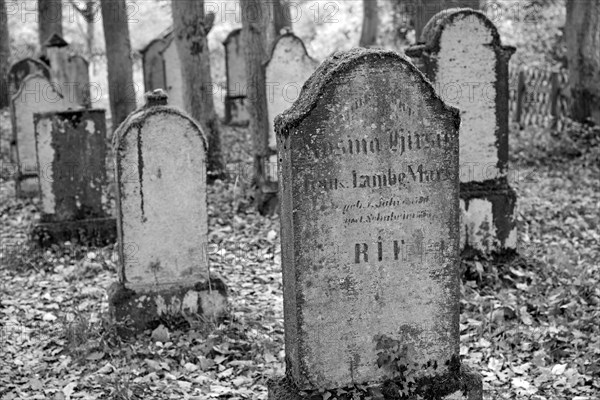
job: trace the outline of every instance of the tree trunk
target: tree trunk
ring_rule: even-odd
[[[38,0],[38,32],[40,47],[44,54],[44,44],[48,38],[50,38],[55,33],[62,37],[63,37],[62,21],[62,1],[58,0]]]
[[[362,30],[360,39],[359,46],[364,47],[370,47],[376,44],[377,37],[377,33],[379,23],[377,1],[375,0],[363,0],[363,19]]]
[[[424,27],[434,15],[446,9],[453,8],[471,8],[476,10],[480,8],[480,0],[411,0],[414,10],[414,24],[416,41],[420,43],[420,37]]]
[[[571,119],[584,123],[588,119],[592,119],[596,124],[600,124],[600,0],[567,0],[566,6],[567,15],[565,28],[569,75],[569,85],[571,101],[570,109]]]
[[[10,55],[10,42],[7,17],[7,12],[5,0],[0,0],[0,109],[8,106],[10,98],[8,83],[8,72],[10,67],[9,63]]]
[[[125,0],[101,0],[101,4],[107,62],[112,129],[113,133],[119,125],[136,107],[136,97],[133,79],[131,49]]]
[[[262,214],[268,214],[274,211],[273,202],[277,201],[276,193],[277,183],[268,180],[265,168],[277,168],[268,164],[270,154],[268,143],[269,125],[267,105],[265,69],[263,64],[267,59],[270,46],[269,36],[274,37],[273,32],[270,36],[267,32],[275,30],[270,22],[268,0],[242,0],[242,42],[245,48],[248,101],[247,107],[249,114],[249,128],[253,138],[254,156],[253,184],[255,188],[255,202],[258,209]]]
[[[273,25],[275,37],[271,43],[279,36],[284,29],[291,30],[292,26],[289,4],[287,0],[272,0],[272,13]]]
[[[221,150],[220,127],[213,100],[210,59],[207,37],[214,20],[214,14],[205,15],[204,8],[204,0],[189,1],[175,0],[171,2],[173,21],[174,35],[181,66],[185,109],[200,125],[208,140],[207,169],[209,181],[224,177],[224,164]]]

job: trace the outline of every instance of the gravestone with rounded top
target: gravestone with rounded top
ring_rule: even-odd
[[[11,119],[13,131],[13,138],[15,157],[17,165],[17,172],[15,177],[16,185],[16,194],[20,197],[30,197],[38,194],[39,190],[34,127],[34,114],[55,111],[64,111],[70,108],[78,108],[77,104],[69,102],[68,98],[63,96],[58,85],[52,82],[40,73],[35,73],[24,78],[18,91],[11,99]]]
[[[247,125],[249,121],[249,115],[246,106],[247,87],[246,68],[246,63],[242,41],[242,29],[234,29],[226,38],[223,43],[225,50],[225,61],[227,88],[225,102],[225,123],[232,125]]]
[[[287,377],[270,383],[269,399],[300,399],[299,391],[338,393],[338,389],[356,391],[355,385],[364,385],[371,396],[383,393],[390,380],[411,394],[432,395],[445,399],[481,398],[481,380],[461,368],[459,360],[459,198],[458,131],[460,120],[457,110],[445,105],[424,77],[406,58],[395,52],[369,49],[357,49],[347,52],[335,53],[322,64],[308,81],[293,107],[276,119],[280,168],[281,225],[285,342]],[[412,367],[403,380],[397,377],[389,359],[394,358]]]
[[[271,56],[265,67],[267,94],[267,105],[270,124],[269,139],[269,147],[272,152],[267,171],[271,181],[277,181],[277,160],[276,137],[273,124],[275,117],[290,108],[299,96],[303,85],[316,69],[319,63],[310,57],[302,40],[292,33],[286,33],[278,38],[273,46]]]
[[[111,289],[109,295],[112,316],[118,320],[132,319],[134,330],[146,330],[159,320],[184,314],[202,314],[209,317],[222,315],[225,307],[225,288],[223,282],[209,271],[206,249],[207,244],[206,161],[206,141],[203,133],[195,121],[178,109],[166,105],[166,95],[160,90],[148,96],[147,106],[133,113],[117,130],[113,146],[116,159],[115,169],[117,192],[118,250],[120,260],[119,281]]]
[[[9,93],[12,95],[16,94],[20,87],[23,80],[28,76],[36,73],[40,73],[49,80],[51,79],[50,72],[48,65],[39,60],[31,58],[24,58],[12,64],[8,73]]]
[[[168,39],[172,34],[172,30],[169,29],[168,33],[161,35],[161,37],[152,40],[145,48],[141,50],[143,66],[144,80],[144,87],[146,92],[152,91],[158,89],[166,89],[166,77],[165,64],[162,53],[168,43]]]
[[[498,32],[493,24],[483,13],[469,9],[452,9],[443,11],[432,18],[423,31],[422,43],[407,50],[407,54],[419,60],[422,70],[433,83],[439,95],[447,102],[461,110],[460,148],[461,168],[461,246],[464,254],[481,253],[488,255],[515,251],[516,245],[516,195],[507,182],[508,154],[508,103],[509,99],[508,62],[515,49],[509,46],[502,46]]]
[[[88,110],[52,112],[34,114],[37,163],[40,176],[41,212],[41,221],[34,227],[33,236],[43,246],[67,240],[94,246],[112,244],[116,238],[116,219],[108,217],[106,191],[106,169],[105,165],[106,145],[105,141],[106,133],[105,110]]]

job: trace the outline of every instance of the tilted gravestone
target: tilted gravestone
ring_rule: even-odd
[[[13,131],[14,154],[17,165],[17,170],[15,178],[16,184],[16,194],[20,197],[30,197],[39,194],[39,189],[34,128],[34,114],[52,111],[63,111],[73,107],[77,109],[78,105],[70,102],[62,94],[58,85],[49,81],[43,74],[35,73],[24,78],[18,91],[11,99],[11,119]]]
[[[246,108],[247,92],[246,63],[242,41],[242,29],[236,29],[229,34],[223,43],[225,50],[225,61],[227,88],[225,100],[225,123],[232,125],[247,125],[249,121],[249,115]]]
[[[284,297],[284,318],[287,377],[270,383],[269,400],[300,399],[298,391],[328,390],[335,394],[338,389],[366,385],[370,394],[384,393],[391,380],[408,394],[435,395],[445,399],[481,398],[481,378],[464,370],[459,361],[459,218],[458,111],[444,104],[424,77],[407,59],[395,52],[367,49],[356,49],[331,56],[316,71],[291,109],[276,119],[280,169],[281,230]],[[408,367],[403,379],[397,378],[403,366],[392,366],[394,358]]]
[[[110,314],[119,322],[130,318],[133,322],[132,328],[137,331],[148,329],[159,320],[184,314],[202,314],[209,317],[222,315],[226,304],[225,286],[217,276],[210,275],[206,251],[207,242],[206,157],[206,142],[200,127],[187,115],[175,108],[166,106],[166,96],[162,91],[149,95],[146,107],[131,114],[116,132],[113,146],[116,159],[115,169],[117,190],[118,251],[120,260],[119,282],[113,285],[109,291]]]
[[[271,56],[265,67],[267,94],[267,105],[270,124],[269,139],[269,147],[272,152],[267,170],[271,181],[277,181],[277,142],[273,124],[275,117],[288,109],[296,101],[305,82],[316,69],[319,63],[310,57],[302,40],[292,33],[286,33],[278,38],[273,46]]]
[[[105,139],[106,133],[105,110],[87,110],[53,112],[34,114],[36,149],[41,199],[41,222],[34,227],[33,238],[43,246],[66,240],[91,245],[105,245],[116,241],[116,219],[108,217],[106,210],[106,170],[105,166],[106,146]]]
[[[174,35],[170,35],[168,39],[165,47],[161,53],[164,60],[165,76],[165,90],[167,91],[169,98],[169,104],[174,107],[184,109],[183,88],[183,79],[181,71],[181,64],[177,50],[176,41]]]
[[[461,247],[465,255],[476,253],[490,254],[510,252],[516,250],[516,194],[509,186],[507,178],[508,156],[508,105],[509,97],[508,66],[509,60],[515,49],[509,46],[502,46],[498,32],[493,24],[483,13],[469,9],[451,9],[440,13],[433,17],[424,30],[421,44],[408,49],[406,54],[419,59],[422,70],[433,83],[439,95],[448,103],[458,108],[461,112],[460,144],[461,178]]]
[[[166,34],[160,35],[162,36],[153,40],[144,48],[140,51],[142,55],[145,91],[148,92],[158,89],[166,89],[166,78],[165,63],[162,54],[168,42],[168,38],[172,35],[172,30],[169,30]]]
[[[22,82],[27,76],[39,73],[43,75],[46,79],[50,80],[50,70],[46,64],[39,60],[31,58],[26,58],[13,63],[9,70],[8,75],[9,93],[12,95],[16,94],[20,87]]]

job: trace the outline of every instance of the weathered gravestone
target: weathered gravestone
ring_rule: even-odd
[[[133,331],[140,331],[157,325],[157,321],[187,314],[202,314],[209,317],[222,315],[226,304],[226,295],[224,283],[212,273],[210,277],[206,252],[207,241],[206,158],[206,142],[202,131],[190,117],[175,108],[166,106],[166,96],[162,91],[149,95],[146,107],[131,114],[116,132],[114,143],[117,194],[118,250],[120,261],[119,281],[109,289],[109,302],[112,316],[119,322],[131,318]]]
[[[416,38],[419,38],[424,30],[424,28],[433,16],[446,10],[459,7],[475,9],[479,9],[480,4],[480,0],[439,0],[435,1],[425,0],[409,0],[406,4],[408,8],[413,10],[413,14]]]
[[[90,107],[90,84],[88,67],[88,63],[83,57],[69,54],[69,45],[63,38],[54,33],[45,43],[46,54],[49,60],[51,76],[51,81],[59,87],[62,94],[69,102],[86,107]]]
[[[168,93],[170,105],[184,110],[183,87],[183,79],[181,71],[181,66],[174,35],[170,35],[168,39],[165,47],[161,53],[164,61],[165,75],[165,89]]]
[[[249,121],[249,115],[246,106],[247,85],[246,70],[246,63],[242,41],[242,29],[235,29],[226,38],[223,44],[225,48],[225,60],[227,87],[225,102],[225,123],[232,125],[247,125]]]
[[[273,46],[271,56],[267,63],[265,68],[267,92],[267,105],[270,124],[269,139],[269,147],[272,153],[270,157],[267,172],[271,181],[277,181],[277,142],[273,124],[275,117],[289,108],[298,98],[303,85],[320,64],[309,56],[302,40],[292,33],[286,33],[278,38]]]
[[[20,197],[29,197],[37,195],[39,190],[34,128],[34,114],[52,111],[62,111],[72,108],[78,108],[77,104],[69,102],[67,98],[63,96],[58,85],[51,82],[43,74],[35,73],[24,78],[18,91],[11,99],[11,119],[13,131],[14,154],[17,165],[17,172],[15,177],[16,185],[16,194]]]
[[[96,246],[112,243],[116,240],[116,220],[108,217],[106,210],[106,170],[105,166],[106,146],[105,140],[106,134],[105,110],[88,110],[53,112],[34,114],[36,149],[41,199],[41,222],[34,227],[33,238],[43,246],[66,240]]]
[[[454,9],[445,11],[434,16],[423,32],[422,43],[407,50],[409,56],[419,58],[423,71],[433,83],[439,95],[447,102],[461,110],[460,147],[461,173],[461,246],[463,254],[482,253],[488,255],[495,253],[512,252],[516,247],[516,193],[509,187],[507,177],[508,155],[508,62],[515,49],[509,46],[502,46],[498,32],[493,24],[483,13],[469,9]]]
[[[150,92],[157,89],[166,89],[166,77],[165,64],[162,53],[169,42],[169,38],[173,36],[173,31],[171,27],[159,37],[153,40],[144,48],[140,52],[142,56],[145,92]]]
[[[370,394],[386,393],[386,399],[404,389],[408,394],[434,395],[444,399],[481,399],[481,379],[461,368],[459,359],[459,248],[458,111],[445,105],[422,75],[407,59],[397,53],[383,50],[356,49],[349,52],[335,54],[325,61],[310,79],[293,107],[276,119],[280,168],[281,225],[285,338],[287,377],[270,383],[270,399],[301,399],[297,391],[332,390],[367,384]],[[393,356],[408,368],[402,380],[397,377],[403,367],[391,365]],[[387,380],[396,377],[396,390]]]

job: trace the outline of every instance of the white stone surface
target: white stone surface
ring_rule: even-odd
[[[478,18],[468,15],[455,18],[454,23],[446,26],[441,35],[437,69],[434,87],[443,100],[461,110],[460,145],[461,182],[483,181],[497,175],[487,170],[488,166],[498,164],[498,150],[496,140],[497,121],[496,116],[496,56],[494,50],[490,45],[492,41],[492,32]]]
[[[155,107],[133,115],[118,129],[118,203],[120,223],[120,247],[123,269],[121,279],[125,279],[126,286],[138,291],[152,291],[168,287],[191,285],[208,277],[208,264],[203,250],[207,242],[207,222],[205,154],[205,140],[199,127],[188,116],[171,107]]]
[[[54,181],[52,164],[55,157],[54,147],[52,145],[52,138],[53,120],[51,116],[46,116],[39,119],[35,128],[38,134],[37,147],[37,154],[39,166],[40,177],[39,181],[40,183],[42,206],[41,211],[45,214],[55,214],[55,198],[52,186]]]

